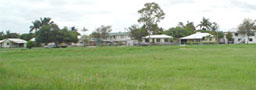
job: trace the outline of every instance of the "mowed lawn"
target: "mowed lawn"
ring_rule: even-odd
[[[0,49],[0,90],[256,90],[256,45],[200,45],[196,46],[163,46],[141,47],[108,47],[86,48],[46,49],[42,48],[28,49]]]

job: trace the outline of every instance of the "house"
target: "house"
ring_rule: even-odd
[[[170,40],[174,37],[166,35],[162,34],[163,35],[151,35],[143,37],[142,38],[142,42],[145,43],[161,44],[170,44]]]
[[[194,43],[207,43],[205,42],[209,43],[210,42],[215,43],[216,41],[215,37],[212,35],[208,33],[207,33],[195,32],[197,33],[184,37],[180,38],[180,42],[181,44]]]
[[[250,44],[256,43],[256,35],[255,37],[256,33],[255,31],[252,35],[248,36],[246,34],[242,34],[236,31],[234,31],[229,33],[233,33],[232,34],[233,41],[230,41],[234,43],[234,44],[238,44],[247,43],[248,42]],[[228,41],[226,38],[226,34],[225,36],[225,42],[227,45]],[[224,33],[227,34],[229,32]]]
[[[132,38],[130,37],[128,32],[118,32],[114,33],[109,33],[107,38],[103,40],[105,44],[106,43],[113,45],[120,45],[133,46],[134,40],[130,39]]]
[[[3,48],[25,48],[27,43],[27,41],[21,39],[15,38],[10,38],[2,40],[0,42],[0,47]]]

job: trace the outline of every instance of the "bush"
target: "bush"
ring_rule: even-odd
[[[30,41],[28,41],[27,44],[27,48],[31,49],[31,48],[36,46],[36,42]]]

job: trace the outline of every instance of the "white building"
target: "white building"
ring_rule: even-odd
[[[216,42],[216,40],[214,36],[208,33],[205,33],[197,32],[193,34],[185,37],[180,38],[180,42],[181,44],[192,43],[190,42],[195,43],[212,42]]]
[[[109,43],[115,45],[120,45],[133,46],[135,41],[130,38],[132,37],[130,37],[128,32],[118,32],[116,33],[109,33],[109,36],[104,40],[102,40],[106,43]]]
[[[256,35],[255,37],[256,33],[256,32],[250,36],[245,35],[247,34],[243,34],[236,32],[230,32],[232,33],[233,43],[236,44],[241,44],[249,42],[247,43],[251,44],[256,43]],[[227,45],[228,41],[225,36],[225,42]],[[227,34],[227,33],[228,32],[224,33]]]
[[[0,42],[0,47],[3,48],[25,48],[27,43],[27,41],[21,39],[15,38],[10,38],[2,40]]]
[[[164,35],[152,35],[143,37],[142,40],[143,43],[149,43],[162,44],[166,44],[170,43],[170,40],[174,37],[166,35],[162,34]]]

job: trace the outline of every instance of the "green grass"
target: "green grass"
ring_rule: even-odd
[[[0,49],[0,90],[256,90],[256,45],[216,45],[202,46],[170,46],[154,47],[156,46],[148,47],[109,47],[87,48],[46,49],[38,48],[30,50],[28,49]]]

